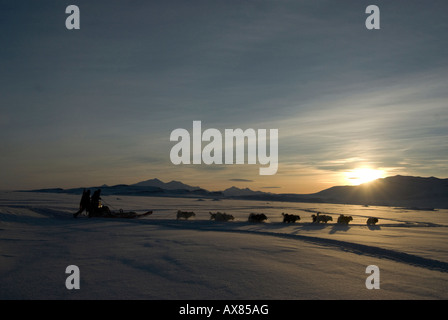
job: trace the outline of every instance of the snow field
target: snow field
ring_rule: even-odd
[[[115,207],[144,212],[149,209],[154,211],[153,215],[140,219],[109,219],[80,217],[76,220],[71,216],[79,202],[78,197],[59,194],[3,193],[0,197],[0,276],[1,282],[0,299],[259,299],[448,299],[447,210],[428,212],[413,211],[382,207],[367,208],[325,204],[266,203],[251,201],[198,201],[194,199],[166,198],[104,197],[105,202]],[[354,220],[347,226],[338,226],[334,222],[327,225],[312,225],[308,219],[314,211],[336,215],[352,213]],[[81,290],[67,290],[64,284],[66,279],[65,268],[73,264],[80,268]],[[368,290],[365,286],[367,265],[376,265],[380,268],[381,286],[380,290]],[[209,221],[209,211],[232,213],[236,219],[230,222]],[[246,222],[249,212],[265,213],[269,218],[267,223],[255,224]],[[300,214],[303,220],[294,224],[282,224],[281,212]],[[185,211],[195,211],[197,215],[193,220],[176,220],[175,213],[179,209]],[[365,217],[370,215],[380,218],[378,226],[372,229],[365,225]]]

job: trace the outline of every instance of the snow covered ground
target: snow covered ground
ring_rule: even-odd
[[[173,198],[105,196],[103,202],[115,210],[153,211],[153,215],[138,219],[72,218],[79,204],[80,196],[60,194],[0,192],[0,299],[220,299],[280,300],[305,299],[448,299],[448,210],[422,211],[383,207],[369,207],[346,205],[225,200],[221,201]],[[70,264],[80,268],[80,290],[68,290],[64,284],[68,275],[65,271]],[[365,283],[368,276],[365,272],[368,265],[377,265],[380,270],[380,289],[367,289]],[[235,220],[228,222],[210,221],[209,211],[219,211],[234,215]],[[317,212],[332,215],[333,221],[326,224],[311,224],[311,215]],[[247,218],[251,212],[267,214],[268,220],[264,223],[248,223]],[[301,215],[301,220],[293,224],[282,224],[282,212]],[[176,211],[180,210],[196,212],[196,217],[189,220],[176,220]],[[340,213],[354,216],[348,227],[335,224]],[[378,226],[368,227],[365,220],[371,216],[379,218]]]

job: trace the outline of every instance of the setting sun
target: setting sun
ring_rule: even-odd
[[[358,168],[352,170],[348,172],[346,172],[346,180],[352,185],[357,185],[375,180],[383,177],[384,173],[382,170],[373,169],[367,168]]]

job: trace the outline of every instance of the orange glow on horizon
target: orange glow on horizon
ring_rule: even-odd
[[[358,168],[345,172],[345,181],[350,185],[358,185],[372,181],[384,177],[385,173],[383,170],[367,168],[368,167],[364,167],[362,168]]]

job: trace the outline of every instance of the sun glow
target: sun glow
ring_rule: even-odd
[[[384,172],[382,170],[367,168],[357,168],[345,173],[345,179],[352,185],[357,185],[375,180],[384,176]]]

